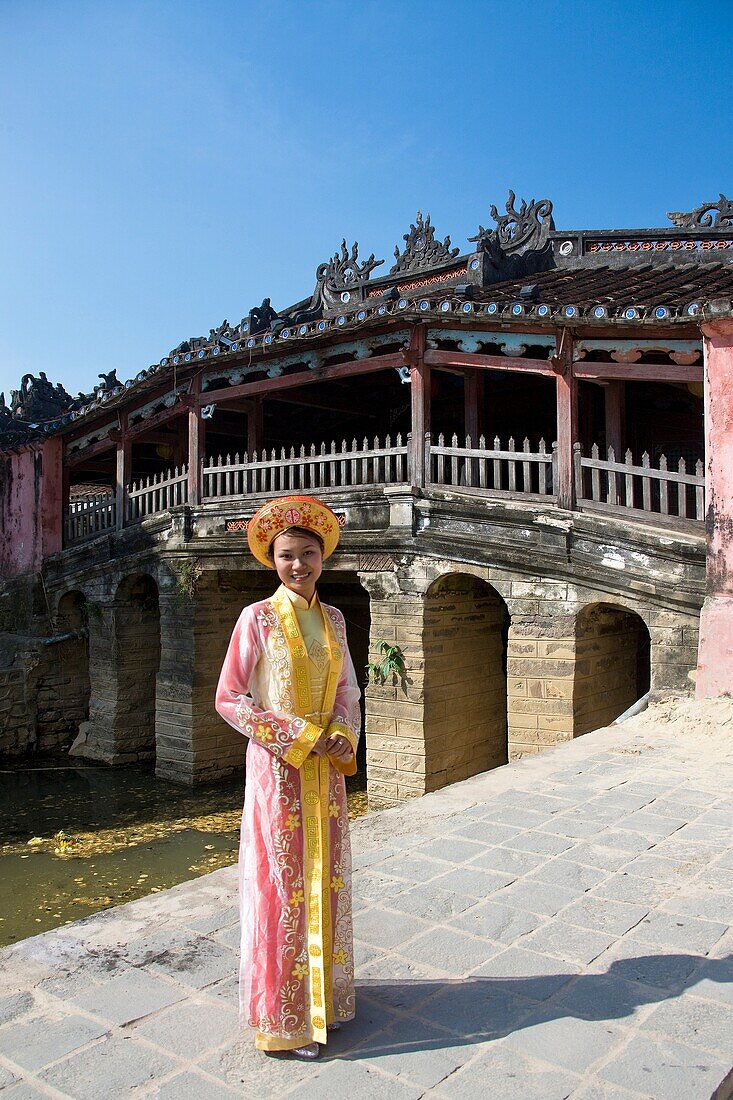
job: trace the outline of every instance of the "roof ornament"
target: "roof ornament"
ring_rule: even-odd
[[[527,276],[553,267],[552,243],[549,236],[555,228],[552,216],[553,204],[549,199],[522,201],[518,211],[515,206],[516,197],[513,191],[509,190],[505,214],[500,215],[495,205],[490,206],[491,214],[497,224],[493,229],[487,229],[480,225],[477,235],[468,239],[477,243],[476,250],[478,254],[470,261],[469,268],[477,273],[478,280],[484,285],[511,278]]]
[[[362,302],[366,296],[366,285],[374,269],[384,263],[384,259],[376,260],[373,252],[367,259],[360,263],[358,259],[358,242],[354,243],[349,251],[343,238],[340,250],[327,262],[320,264],[316,271],[316,286],[310,301],[305,307],[294,315],[294,322],[316,319],[325,312],[339,310]]]
[[[60,382],[55,385],[49,381],[45,373],[41,371],[38,377],[28,373],[21,378],[20,390],[11,390],[10,412],[15,419],[31,423],[36,423],[51,420],[65,412],[72,404],[73,400]]]
[[[22,421],[16,419],[5,402],[4,394],[0,394],[0,449],[11,450],[20,447],[41,435],[38,429],[34,429]]]
[[[267,297],[263,299],[261,306],[251,308],[249,315],[249,326],[248,331],[250,335],[253,335],[270,330],[274,321],[278,318],[278,312],[271,307],[271,298]]]
[[[116,373],[116,368],[106,373],[100,372],[97,376],[103,381],[95,388],[97,393],[108,393],[120,387],[121,384],[118,379]]]
[[[222,337],[229,338],[231,331],[228,320],[224,319],[222,323],[218,326],[209,330],[209,334],[208,343],[213,345],[219,343]]]
[[[518,212],[515,208],[516,195],[509,189],[509,196],[505,205],[506,214],[500,215],[493,203],[490,209],[491,215],[498,225],[492,229],[487,229],[480,225],[477,235],[468,239],[479,243],[479,250],[484,249],[490,252],[505,256],[521,254],[531,251],[540,251],[549,245],[549,234],[555,228],[552,216],[553,204],[549,199],[531,200],[529,204],[523,199]]]
[[[192,354],[206,345],[207,341],[206,337],[192,337],[183,341],[168,353],[168,358],[172,358],[178,355]]]
[[[733,201],[729,200],[724,194],[720,193],[719,200],[715,202],[708,202],[688,213],[680,212],[667,212],[668,219],[678,228],[689,229],[729,229],[733,228]]]
[[[424,221],[422,213],[418,211],[416,217],[416,224],[411,224],[409,232],[403,235],[405,246],[403,253],[396,245],[394,252],[396,263],[390,270],[390,274],[410,272],[439,266],[451,261],[459,254],[459,247],[451,248],[451,238],[447,235],[442,243],[435,239],[435,229],[431,224],[430,213]]]

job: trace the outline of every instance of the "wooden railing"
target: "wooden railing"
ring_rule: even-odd
[[[408,483],[408,446],[398,434],[393,445],[390,435],[386,437],[383,446],[377,437],[371,441],[365,438],[361,445],[354,439],[350,445],[344,439],[339,448],[335,444],[305,447],[275,450],[251,456],[222,456],[210,460],[203,468],[203,500],[260,497],[276,494],[305,492],[372,485],[379,486]]]
[[[65,543],[69,544],[86,540],[114,528],[116,524],[116,510],[115,493],[104,492],[98,494],[71,501],[65,517],[64,528]]]
[[[469,435],[459,446],[458,436],[453,435],[450,444],[446,444],[444,436],[439,434],[436,444],[428,440],[428,456],[429,484],[440,487],[473,488],[495,493],[528,496],[540,495],[552,500],[554,496],[554,472],[556,444],[549,453],[544,439],[539,440],[536,450],[532,450],[529,439],[525,438],[521,450],[517,449],[513,438],[509,438],[506,448],[502,448],[499,438],[495,437],[491,448],[487,446],[485,438],[481,435],[475,447]]]
[[[149,516],[187,502],[188,496],[188,479],[187,468],[183,466],[172,471],[167,471],[132,484],[127,492],[127,519],[132,521]]]
[[[676,470],[669,470],[666,456],[660,456],[658,468],[652,467],[647,451],[642,456],[641,465],[634,464],[631,450],[626,450],[623,462],[616,460],[614,449],[609,446],[606,459],[601,459],[597,444],[592,446],[590,457],[583,457],[580,444],[574,444],[574,475],[578,505],[600,505],[615,510],[632,511],[648,515],[703,521],[705,513],[705,497],[703,463],[697,459],[694,473],[688,473],[684,457],[679,459]]]
[[[211,458],[201,466],[202,502],[235,500],[244,504],[268,496],[292,493],[326,493],[330,490],[410,484],[411,470],[409,442],[398,435],[393,443],[391,437],[346,443],[275,450],[258,455]],[[590,457],[583,456],[579,443],[574,446],[574,479],[578,508],[612,511],[625,515],[664,517],[665,524],[704,520],[705,510],[703,463],[697,460],[694,473],[688,473],[683,458],[672,471],[663,455],[655,468],[646,452],[637,466],[630,451],[618,462],[611,447],[604,459],[594,444]],[[425,441],[427,487],[535,500],[554,505],[557,480],[557,444],[549,449],[542,438],[533,446],[526,438],[519,450],[511,437],[504,448],[497,437],[490,448],[483,436],[474,444],[470,436],[460,443],[455,434],[448,443],[441,434],[434,442],[428,434]],[[126,495],[125,522],[130,524],[188,502],[188,472],[185,466],[131,484]],[[66,545],[86,540],[117,526],[115,494],[109,491],[72,501],[64,518]]]

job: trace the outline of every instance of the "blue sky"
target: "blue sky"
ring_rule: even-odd
[[[663,226],[667,210],[687,210],[733,189],[730,5],[722,1],[437,0],[250,2],[171,0],[1,0],[0,19],[0,390],[17,386],[23,373],[43,370],[73,393],[91,389],[99,371],[115,368],[124,381],[186,337],[206,333],[225,318],[236,322],[267,294],[278,309],[312,292],[316,266],[336,250],[343,236],[388,261],[418,209],[430,213],[439,236],[449,233],[460,249],[512,187],[520,198],[551,197],[558,228]]]

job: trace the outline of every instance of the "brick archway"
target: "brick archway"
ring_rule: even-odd
[[[440,577],[429,586],[425,598],[423,642],[425,663],[424,696],[424,720],[426,791],[434,790],[507,762],[507,715],[506,656],[509,615],[504,601],[489,584],[470,574],[450,573]]]
[[[601,602],[588,605],[578,613],[575,629],[575,660],[573,702],[573,735],[578,736],[611,723],[650,688],[650,660],[651,646],[649,630],[641,616],[619,605]]]
[[[136,574],[124,578],[117,589],[113,605],[114,647],[117,663],[117,677],[115,707],[115,751],[120,763],[155,757],[156,679],[160,663],[160,617],[158,587],[154,579],[148,574]]]

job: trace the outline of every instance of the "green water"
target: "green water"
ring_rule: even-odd
[[[0,945],[5,945],[96,912],[174,885],[236,861],[244,783],[242,777],[191,790],[156,780],[152,766],[109,768],[74,762],[62,757],[0,769]],[[362,780],[349,780],[349,816],[357,816],[367,810]]]

